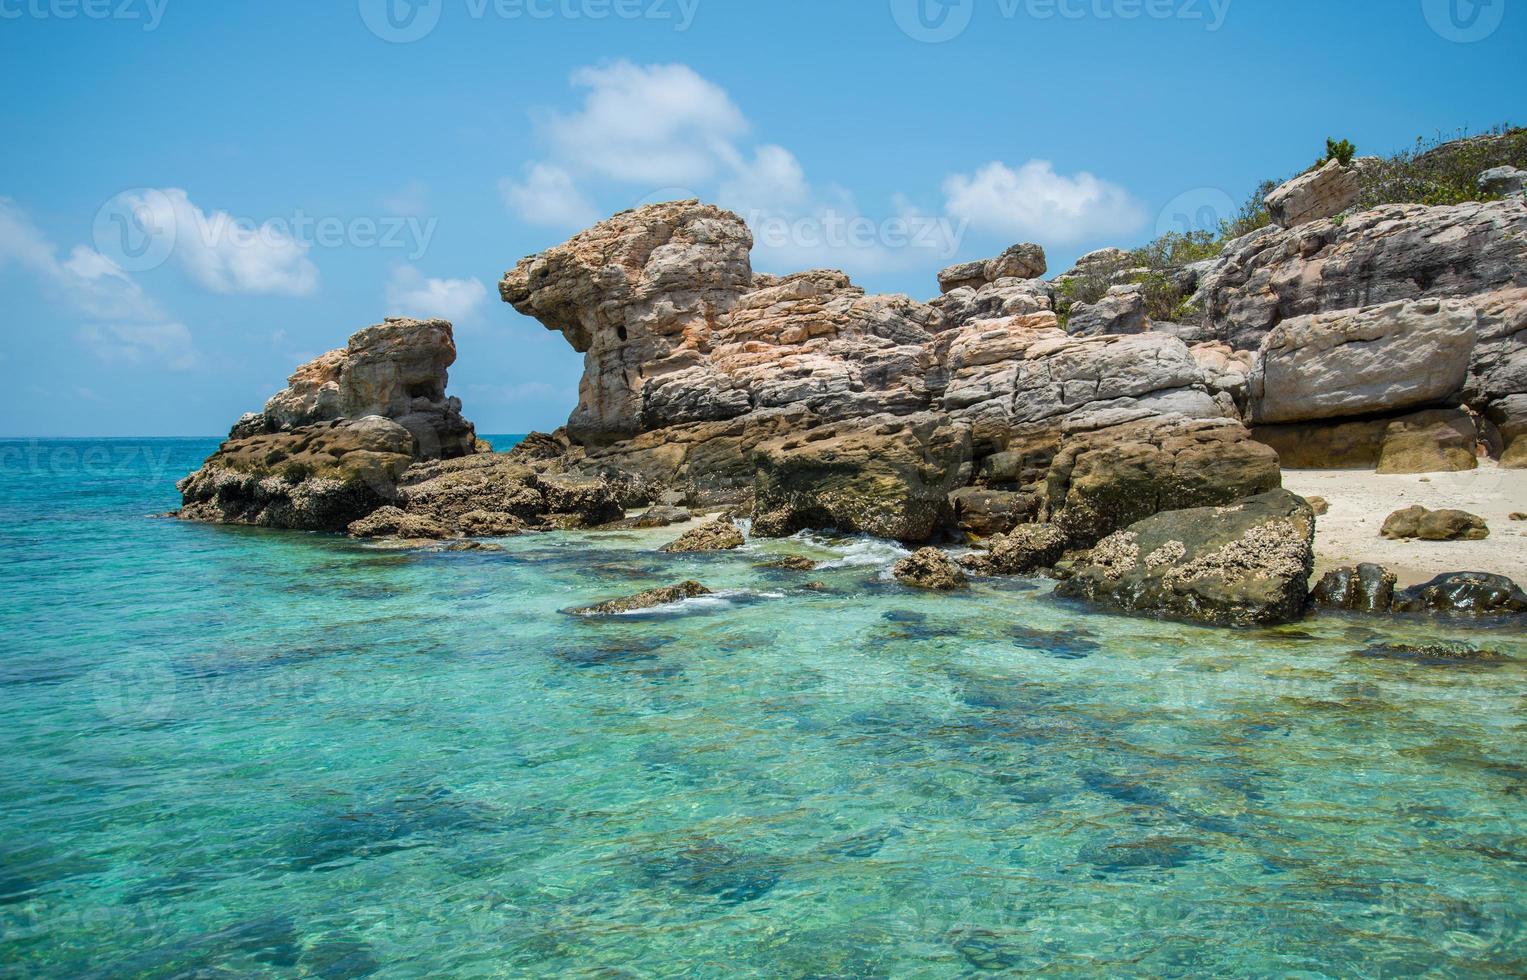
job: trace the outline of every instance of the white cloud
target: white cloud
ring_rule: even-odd
[[[135,365],[151,362],[179,371],[196,369],[202,363],[189,330],[181,323],[87,326],[80,331],[80,338],[92,355],[105,362]]]
[[[656,185],[693,183],[713,177],[721,160],[730,152],[730,141],[747,131],[747,120],[722,88],[680,64],[639,66],[623,60],[604,65],[579,69],[570,76],[573,86],[588,90],[581,111],[568,115],[550,114],[541,126],[559,158],[575,169],[622,181]]]
[[[400,315],[418,318],[442,318],[453,321],[463,320],[472,315],[489,297],[485,286],[476,278],[458,279],[427,278],[413,266],[397,266],[386,288],[386,299],[391,315]]]
[[[204,212],[191,201],[186,191],[176,187],[125,197],[147,226],[172,237],[173,255],[196,282],[216,293],[278,294],[304,296],[315,292],[319,270],[306,258],[310,245],[297,241],[283,224],[274,220],[262,223],[236,218],[225,211]]]
[[[158,305],[110,258],[84,245],[75,246],[66,262],[58,259],[58,249],[9,198],[0,198],[0,268],[13,263],[30,272],[63,304],[86,316],[105,319],[152,320],[164,317]]]
[[[945,180],[946,210],[950,215],[968,221],[972,228],[1026,238],[1044,243],[1071,244],[1091,239],[1137,233],[1147,218],[1143,210],[1123,188],[1083,171],[1071,176],[1057,174],[1049,160],[1030,160],[1015,170],[998,161],[986,165],[971,175],[955,174]]]
[[[504,178],[500,183],[500,190],[507,206],[525,221],[537,225],[558,228],[581,228],[598,221],[599,215],[593,203],[577,188],[572,177],[566,170],[554,165],[539,163],[526,167],[526,177],[522,182]]]

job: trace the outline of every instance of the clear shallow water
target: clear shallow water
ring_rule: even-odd
[[[1055,602],[1041,581],[984,586],[963,597],[913,594],[882,578],[895,549],[880,542],[824,539],[761,543],[722,556],[668,557],[654,552],[673,532],[530,536],[506,541],[505,554],[386,552],[331,537],[196,526],[144,516],[176,505],[173,482],[215,447],[213,440],[0,444],[0,523],[5,601],[0,608],[0,969],[12,976],[964,976],[986,971],[1171,975],[1376,976],[1523,972],[1527,868],[1527,640],[1521,633],[1401,624],[1384,637],[1475,642],[1521,658],[1501,667],[1424,666],[1352,656],[1380,636],[1376,622],[1331,617],[1280,630],[1235,633],[1118,618]],[[644,616],[590,622],[558,610],[692,577],[730,596]],[[754,564],[785,551],[846,560],[813,574],[762,570]]]

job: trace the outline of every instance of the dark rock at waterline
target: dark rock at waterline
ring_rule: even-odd
[[[598,530],[627,530],[654,529],[687,522],[693,518],[690,512],[685,508],[663,505],[656,505],[641,513],[603,526]]]
[[[1517,615],[1527,612],[1527,593],[1510,579],[1503,576],[1477,572],[1458,572],[1441,575],[1424,584],[1406,590],[1397,596],[1394,603],[1394,611],[1404,613],[1436,613],[1467,616],[1494,616]]]
[[[1354,567],[1340,568],[1327,573],[1312,591],[1311,602],[1316,608],[1377,614],[1391,611],[1394,600],[1397,577],[1383,567],[1367,562]]]
[[[1053,524],[1036,524],[1016,527],[1008,534],[992,539],[986,552],[963,556],[959,561],[960,566],[977,575],[1024,575],[1052,565],[1066,553],[1068,540],[1066,534]]]
[[[631,612],[671,604],[690,598],[711,594],[711,590],[696,581],[690,580],[677,585],[652,589],[630,596],[610,600],[591,606],[564,610],[568,615],[589,616],[605,616]]]
[[[1244,499],[1233,505],[1159,513],[1107,537],[1077,566],[1074,576],[1058,585],[1057,594],[1084,599],[1130,612],[1162,615],[1220,625],[1267,625],[1293,621],[1303,615],[1313,560],[1314,515],[1306,501],[1286,491],[1279,490]]]
[[[812,559],[802,556],[790,555],[756,565],[760,569],[803,571],[815,571],[820,563]]]

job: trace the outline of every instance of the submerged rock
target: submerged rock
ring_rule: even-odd
[[[1354,653],[1357,657],[1406,661],[1425,665],[1474,664],[1494,665],[1510,661],[1510,657],[1495,651],[1460,643],[1446,643],[1419,645],[1380,643]]]
[[[1483,540],[1489,536],[1489,529],[1483,518],[1458,510],[1445,510],[1431,511],[1418,505],[1394,512],[1386,519],[1381,529],[1381,536],[1393,540],[1417,539],[1429,541]]]
[[[790,555],[762,563],[756,567],[767,569],[778,569],[798,571],[815,571],[820,563],[808,557]]]
[[[660,549],[664,553],[693,553],[731,550],[742,547],[746,542],[743,533],[730,521],[717,520],[700,526],[684,533],[676,540]]]
[[[1281,490],[1245,499],[1233,505],[1166,512],[1150,517],[1104,539],[1057,590],[1059,594],[1106,604],[1130,612],[1159,614],[1222,625],[1263,625],[1294,621],[1302,615],[1307,597],[1307,583],[1313,567],[1314,516],[1305,500]]]
[[[912,587],[940,591],[952,591],[968,587],[968,580],[958,565],[938,548],[922,548],[913,554],[898,561],[893,567],[893,574],[899,582]]]
[[[696,581],[690,580],[677,585],[652,589],[630,596],[610,600],[590,606],[565,610],[569,615],[588,616],[610,616],[668,605],[687,599],[712,594],[711,590]]]

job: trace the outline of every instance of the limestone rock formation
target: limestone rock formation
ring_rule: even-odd
[[[269,399],[263,412],[242,416],[218,451],[179,485],[184,502],[179,515],[187,520],[338,532],[375,510],[398,501],[397,481],[415,461],[459,457],[475,452],[474,427],[460,415],[460,402],[446,395],[447,369],[457,356],[449,322],[393,319],[353,334],[346,349],[331,351],[296,369],[286,388]]]
[[[1266,196],[1265,203],[1275,222],[1286,228],[1292,228],[1316,220],[1333,216],[1356,204],[1361,192],[1361,182],[1357,170],[1333,159],[1320,168],[1312,170],[1285,183]]]
[[[898,561],[893,567],[893,575],[902,584],[917,588],[939,591],[951,591],[968,587],[968,580],[960,567],[938,548],[927,547],[919,550],[909,556]]]
[[[1248,498],[1229,506],[1170,511],[1154,515],[1104,539],[1058,588],[1058,594],[1091,600],[1130,612],[1162,615],[1224,625],[1260,625],[1293,621],[1303,614],[1313,562],[1314,515],[1302,499],[1280,490]]]

